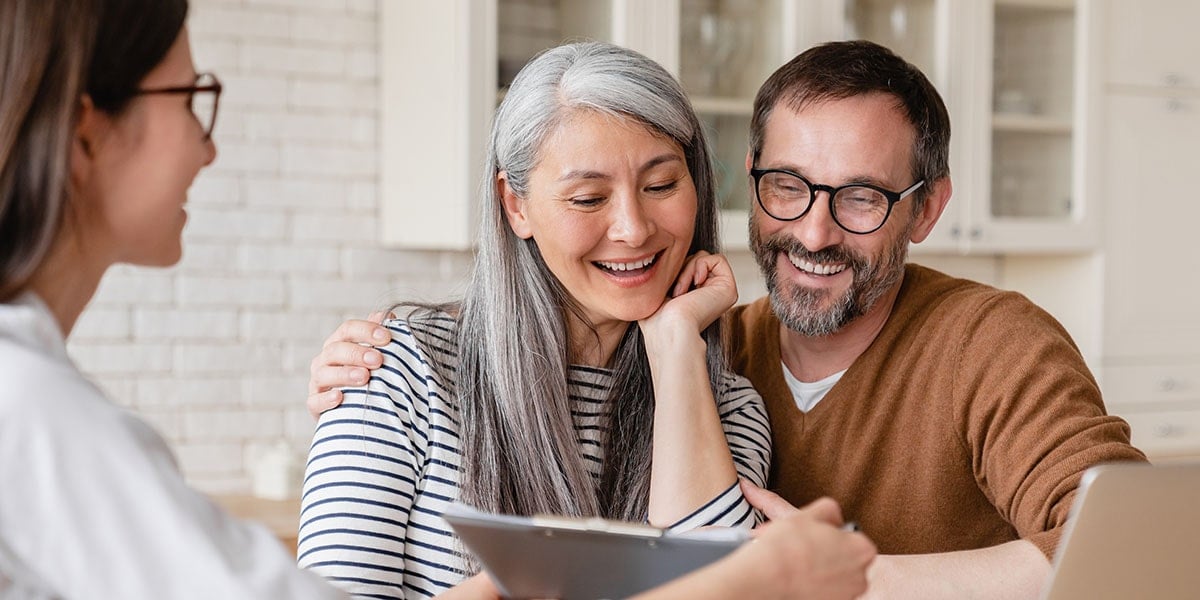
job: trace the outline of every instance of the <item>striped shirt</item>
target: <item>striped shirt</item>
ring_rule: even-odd
[[[459,411],[452,382],[443,381],[433,362],[452,372],[457,363],[456,322],[446,314],[387,322],[394,340],[382,350],[384,361],[365,388],[346,389],[343,405],[322,415],[312,442],[305,479],[299,535],[298,562],[362,598],[427,598],[458,584],[468,575],[460,544],[440,515],[459,496],[460,468]],[[764,486],[770,458],[770,432],[762,400],[746,379],[728,373],[718,394],[718,410],[738,475]],[[572,365],[568,375],[570,406],[582,458],[597,481],[603,464],[604,401],[613,377],[609,370]],[[708,525],[751,527],[757,517],[735,484],[671,527],[680,531]]]

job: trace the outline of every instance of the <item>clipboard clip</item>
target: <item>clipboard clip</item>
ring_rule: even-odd
[[[664,530],[652,526],[598,518],[578,518],[539,514],[531,517],[532,522],[535,526],[586,532],[596,532],[607,533],[652,539],[657,539],[664,536]]]

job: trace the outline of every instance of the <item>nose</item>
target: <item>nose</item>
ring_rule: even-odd
[[[210,165],[215,161],[217,154],[216,146],[212,136],[206,138],[204,142],[204,152],[202,165],[206,167]]]
[[[608,232],[608,240],[622,242],[633,248],[641,247],[657,230],[654,220],[646,211],[642,201],[636,193],[623,193],[615,195],[612,199],[612,206],[611,220]]]
[[[808,213],[792,223],[792,231],[796,238],[811,252],[815,252],[825,248],[839,244],[843,241],[845,233],[836,223],[830,210],[831,206],[829,192],[825,191],[819,191]]]

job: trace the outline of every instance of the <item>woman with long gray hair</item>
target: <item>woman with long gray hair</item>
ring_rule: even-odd
[[[385,323],[393,338],[365,386],[344,390],[345,402],[321,415],[308,461],[299,538],[299,562],[360,595],[428,597],[455,586],[474,571],[439,514],[458,499],[485,510],[514,514],[546,513],[634,520],[679,530],[711,525],[751,527],[757,518],[736,484],[739,476],[763,486],[770,459],[769,427],[762,401],[747,381],[726,371],[717,318],[737,300],[729,264],[718,253],[717,208],[708,148],[699,121],[677,82],[660,66],[634,51],[595,42],[559,46],[536,57],[518,75],[496,113],[489,149],[479,245],[472,280],[462,301],[446,305],[413,307],[406,317]]]

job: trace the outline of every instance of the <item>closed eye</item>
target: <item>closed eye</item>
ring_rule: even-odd
[[[582,208],[592,208],[601,204],[606,199],[603,197],[575,197],[567,199],[567,200],[572,206]]]
[[[671,182],[659,185],[649,186],[645,189],[652,193],[661,193],[668,192],[675,189],[678,185],[678,181],[671,181]]]

